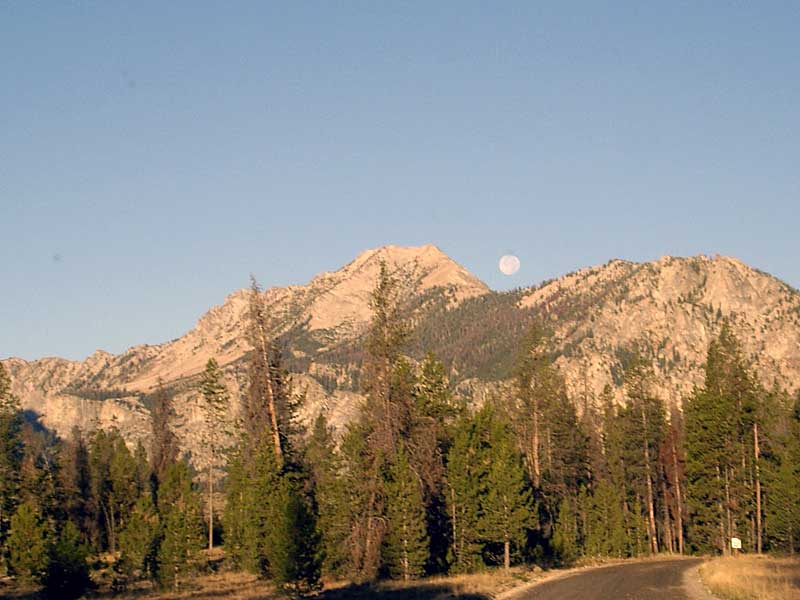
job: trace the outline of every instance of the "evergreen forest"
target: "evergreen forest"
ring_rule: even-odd
[[[423,360],[410,359],[409,346],[421,343],[405,318],[396,281],[384,264],[371,298],[372,319],[358,379],[365,401],[345,430],[334,430],[322,414],[306,431],[297,415],[302,400],[275,340],[269,338],[269,316],[258,283],[252,281],[248,325],[247,385],[242,397],[231,397],[218,362],[209,359],[199,385],[205,420],[203,472],[195,469],[179,447],[171,395],[162,385],[152,397],[150,444],[129,445],[119,430],[74,431],[68,439],[59,439],[24,414],[0,363],[0,575],[54,598],[77,598],[98,585],[97,571],[105,569],[113,591],[123,591],[144,580],[169,591],[186,588],[195,573],[213,568],[253,572],[290,596],[315,594],[329,581],[369,582],[510,568],[514,565],[569,566],[585,557],[622,558],[661,554],[728,554],[733,537],[741,539],[744,553],[793,553],[800,549],[800,395],[760,383],[727,324],[707,349],[704,383],[678,406],[668,406],[659,396],[648,362],[633,348],[625,369],[623,402],[608,388],[599,396],[570,396],[554,360],[548,330],[534,319],[509,362],[511,377],[480,402],[468,401],[453,390],[445,364],[430,351]],[[230,430],[224,414],[232,403],[240,403],[240,418]]]

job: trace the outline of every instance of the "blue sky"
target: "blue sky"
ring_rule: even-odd
[[[529,284],[616,257],[633,260],[702,253],[732,255],[800,287],[798,228],[800,197],[800,4],[793,2],[546,3],[314,2],[299,3],[105,2],[57,3],[5,2],[0,13],[0,356],[83,358],[98,348],[118,352],[133,344],[166,342],[191,328],[198,317],[255,273],[265,286],[304,283],[320,271],[336,269],[369,247],[434,243],[497,290]],[[523,267],[513,278],[500,275],[496,260],[507,251],[519,255]]]

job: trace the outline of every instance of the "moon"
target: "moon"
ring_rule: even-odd
[[[515,274],[519,269],[521,265],[520,261],[517,256],[511,255],[505,255],[500,258],[499,263],[499,270],[504,274],[508,276]]]

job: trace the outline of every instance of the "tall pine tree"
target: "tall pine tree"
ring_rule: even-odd
[[[485,465],[479,459],[483,449],[483,433],[489,426],[488,415],[484,410],[475,415],[464,415],[456,424],[453,441],[447,456],[445,493],[451,529],[451,550],[449,554],[450,571],[461,573],[475,571],[481,564],[481,551],[479,521],[482,497],[486,491]]]
[[[389,470],[389,477],[386,485],[387,493],[387,520],[389,525],[385,541],[387,562],[392,575],[406,581],[420,577],[429,558],[429,542],[426,527],[426,512],[422,494],[422,481],[418,474],[413,471],[409,463],[407,452],[401,448],[396,455]]]
[[[0,362],[0,573],[5,572],[7,555],[5,549],[11,525],[11,519],[20,500],[20,473],[24,452],[22,436],[22,421],[18,399],[11,393],[11,381],[3,364]]]
[[[23,583],[32,583],[40,581],[46,572],[48,564],[47,545],[47,531],[36,505],[30,502],[20,504],[11,519],[11,528],[8,540],[9,563],[12,573],[17,580]]]
[[[225,424],[229,401],[227,389],[224,383],[223,376],[218,364],[214,358],[210,358],[201,377],[200,389],[202,396],[206,439],[204,440],[207,466],[207,485],[208,547],[210,551],[213,547],[214,533],[214,487],[215,469],[219,466],[226,430]]]
[[[506,570],[510,568],[512,547],[518,549],[524,544],[527,529],[533,526],[531,495],[521,457],[518,451],[511,428],[507,423],[492,412],[490,408],[484,408],[488,415],[489,427],[482,455],[480,460],[485,466],[486,490],[481,499],[480,519],[478,524],[482,539],[502,546],[503,555],[502,562]]]
[[[188,466],[181,462],[176,462],[166,468],[159,488],[158,507],[160,518],[160,541],[157,553],[157,577],[161,585],[178,590],[188,574],[196,568],[196,561],[200,551],[203,547],[203,521],[199,498],[194,488]]]
[[[757,405],[755,384],[742,356],[740,347],[728,324],[725,323],[718,338],[710,344],[707,356],[704,387],[695,392],[685,406],[686,447],[687,503],[690,515],[689,539],[694,550],[706,552],[713,550],[728,553],[730,537],[740,537],[749,548],[756,549],[756,491],[751,475],[754,465],[753,428]]]

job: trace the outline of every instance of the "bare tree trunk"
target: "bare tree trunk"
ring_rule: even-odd
[[[209,551],[213,550],[213,477],[212,464],[210,461],[208,469],[208,488],[209,492],[208,501],[209,522],[208,531],[208,547]]]
[[[403,579],[407,582],[410,578],[409,560],[408,553],[408,544],[407,523],[403,522]]]
[[[380,547],[380,542],[378,528],[378,519],[375,514],[378,495],[378,479],[380,475],[380,468],[377,460],[375,460],[374,468],[371,480],[369,501],[367,507],[365,539],[364,542],[364,553],[361,568],[362,577],[369,580],[373,579],[376,575],[378,567]]]
[[[662,478],[661,483],[663,502],[663,517],[664,537],[666,541],[666,549],[670,554],[674,554],[674,542],[668,504],[666,500],[667,498],[667,493],[666,482],[664,478]]]
[[[722,501],[719,499],[718,504],[719,523],[720,531],[720,537],[719,541],[720,545],[720,550],[724,556],[725,555],[729,554],[725,526],[725,515]],[[716,464],[716,470],[717,480],[719,485],[722,485],[721,481],[720,468],[719,464]],[[727,489],[727,482],[726,484],[726,491]]]
[[[504,540],[504,567],[507,572],[510,568],[510,541],[507,533]]]
[[[658,546],[654,505],[654,499],[650,458],[648,433],[647,432],[647,419],[644,404],[642,404],[641,410],[644,441],[643,446],[647,483],[648,525],[649,525],[650,545],[654,554],[658,554]]]
[[[729,471],[727,466],[724,471],[725,479],[725,496],[726,504],[725,508],[726,512],[727,528],[727,534],[722,541],[727,551],[728,545],[728,538],[733,536],[734,526],[731,511],[730,484]]]
[[[551,432],[550,428],[546,428],[546,449],[547,467],[551,473],[553,469],[552,452],[552,447]]]
[[[762,552],[762,539],[763,535],[762,522],[762,503],[761,492],[760,469],[759,461],[760,457],[758,423],[754,422],[753,428],[754,438],[754,454],[755,476],[756,500],[756,529],[757,551],[760,555]]]
[[[634,517],[639,523],[635,525],[637,548],[637,556],[642,556],[642,551],[641,529],[640,527],[641,523],[640,519],[641,515],[639,512],[638,514],[634,514]],[[641,495],[637,492],[637,508],[641,509]]]
[[[453,555],[458,565],[461,561],[461,557],[458,551],[457,521],[457,517],[454,488],[450,485],[451,494],[452,516],[452,524],[453,546]]]
[[[678,539],[678,550],[680,554],[684,554],[683,514],[682,505],[682,496],[680,482],[680,474],[678,470],[677,450],[675,440],[673,437],[671,448],[675,489],[675,498],[677,519]]]
[[[265,371],[264,375],[268,414],[270,422],[276,459],[279,469],[283,464],[283,454],[281,444],[274,393],[271,376],[271,366],[269,361],[268,350],[269,345],[267,339],[264,322],[264,308],[257,282],[252,277],[251,296],[251,305],[252,317],[258,330],[258,344]]]
[[[109,551],[113,554],[116,550],[116,544],[115,525],[113,515],[113,510],[110,510],[106,503],[101,502],[102,511],[106,522],[107,532]]]
[[[269,416],[271,424],[273,441],[278,466],[282,468],[283,460],[283,456],[281,444],[273,389],[271,375],[271,367],[268,356],[266,335],[264,330],[263,323],[259,323],[262,351],[262,359],[264,362],[266,370],[265,377],[266,390]]]

